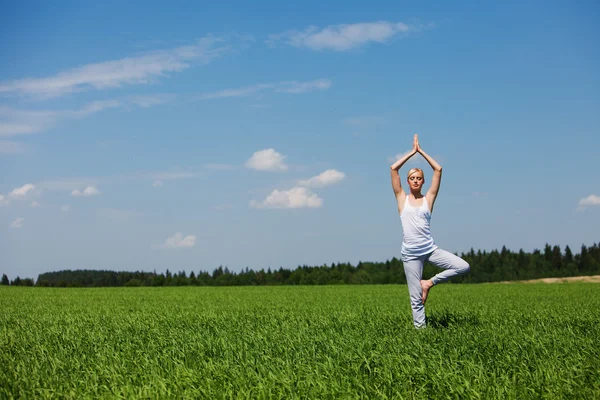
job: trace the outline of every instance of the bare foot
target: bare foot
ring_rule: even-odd
[[[433,282],[430,280],[422,280],[421,279],[420,284],[422,288],[422,301],[424,305],[426,302],[430,288],[434,286]]]

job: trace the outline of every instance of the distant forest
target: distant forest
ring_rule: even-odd
[[[265,285],[320,285],[343,284],[402,284],[406,282],[402,261],[394,258],[385,262],[359,262],[356,266],[349,263],[342,263],[318,266],[299,266],[293,270],[283,268],[255,271],[247,268],[236,273],[221,265],[210,273],[201,269],[198,273],[181,271],[175,272],[168,270],[164,273],[148,272],[118,272],[107,270],[65,270],[40,274],[37,279],[17,277],[12,281],[4,274],[0,283],[4,285],[53,287],[111,287],[134,286],[224,286]],[[574,254],[568,246],[562,252],[559,246],[546,245],[544,250],[535,250],[531,253],[509,251],[504,245],[500,251],[496,250],[489,252],[471,250],[460,255],[471,265],[470,273],[451,279],[455,283],[476,283],[536,279],[540,278],[594,275],[600,274],[600,243],[595,243],[590,247],[582,246],[579,253]],[[428,263],[424,269],[423,277],[430,277],[441,270]]]

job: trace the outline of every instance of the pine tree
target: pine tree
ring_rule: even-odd
[[[561,252],[560,247],[555,245],[552,250],[552,256],[551,267],[553,271],[557,271],[561,269],[562,265],[562,256]]]
[[[569,263],[573,262],[573,255],[571,250],[569,246],[567,245],[565,249],[565,253],[564,260],[566,264],[571,264]]]
[[[587,264],[588,250],[586,246],[582,245],[581,249],[579,265],[578,266],[579,271],[582,272],[586,270]]]
[[[544,249],[544,255],[545,261],[549,262],[549,264],[552,260],[552,247],[550,244],[546,243]]]

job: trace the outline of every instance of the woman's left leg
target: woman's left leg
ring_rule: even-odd
[[[434,285],[444,282],[453,277],[459,275],[469,272],[470,268],[469,264],[461,258],[447,251],[438,248],[432,252],[428,259],[428,261],[437,266],[445,270],[435,275],[431,280]]]
[[[422,292],[420,283],[421,281],[425,257],[424,256],[410,260],[403,260],[403,264],[409,293],[414,325],[417,328],[422,328],[426,327],[426,318],[424,304],[422,300]]]

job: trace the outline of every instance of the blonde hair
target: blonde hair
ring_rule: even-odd
[[[410,178],[411,175],[416,172],[420,172],[423,178],[424,178],[424,174],[422,170],[419,168],[413,168],[408,171],[407,178]]]

